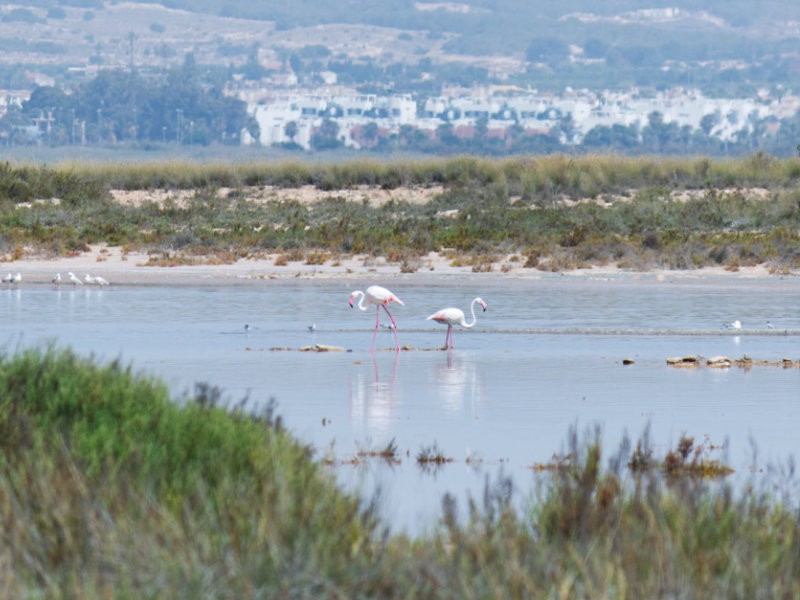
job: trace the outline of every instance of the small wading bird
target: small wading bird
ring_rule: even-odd
[[[737,330],[741,330],[742,326],[742,325],[741,321],[737,320],[732,321],[732,322],[724,324],[724,328],[728,329]]]
[[[396,351],[399,352],[400,348],[396,329],[396,323],[389,311],[387,307],[390,303],[395,302],[404,307],[404,303],[389,290],[380,286],[374,285],[367,288],[366,292],[358,290],[352,292],[349,299],[349,305],[353,309],[355,299],[360,296],[358,307],[361,311],[367,311],[369,307],[364,305],[365,299],[368,305],[376,305],[376,320],[371,350],[374,351],[375,338],[380,322],[380,308],[383,308],[391,321],[396,343]]]
[[[13,280],[13,276],[11,272],[8,272],[7,275],[2,278],[2,282],[5,283],[11,283]]]
[[[84,280],[87,284],[92,285],[97,285],[104,286],[109,285],[109,281],[101,276],[92,276],[89,274],[85,274]]]
[[[61,283],[62,279],[60,273],[56,273],[54,277],[51,282],[55,287],[59,287]]]
[[[68,272],[68,277],[73,286],[83,285],[83,282],[72,272]]]
[[[466,328],[472,328],[476,323],[477,319],[474,310],[475,304],[479,304],[485,312],[488,306],[479,296],[472,300],[470,306],[472,321],[469,323],[466,322],[465,315],[461,309],[453,307],[444,308],[426,318],[448,326],[444,346],[446,348],[454,348],[453,333],[453,325],[459,325]]]

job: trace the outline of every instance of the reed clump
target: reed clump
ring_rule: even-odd
[[[422,447],[416,456],[416,460],[419,465],[442,465],[447,463],[454,462],[453,458],[449,456],[434,442],[432,445]]]
[[[711,478],[724,477],[734,472],[731,468],[725,465],[719,460],[711,456],[713,452],[721,449],[705,439],[697,445],[694,438],[683,434],[676,445],[675,449],[669,451],[661,461],[656,461],[652,456],[652,450],[642,446],[642,441],[639,442],[628,463],[629,468],[635,472],[640,473],[651,469],[658,468],[666,475],[672,477],[688,477]]]
[[[443,498],[440,525],[414,536],[389,532],[373,504],[339,490],[328,472],[333,463],[292,439],[271,405],[258,410],[225,399],[221,390],[203,383],[188,397],[172,399],[163,384],[114,361],[104,365],[62,349],[24,350],[0,358],[0,584],[7,597],[92,598],[123,597],[216,598],[405,597],[443,599],[471,597],[797,597],[800,591],[800,526],[792,500],[751,484],[738,491],[723,481],[646,468],[625,470],[635,459],[648,466],[653,455],[646,440],[633,450],[626,439],[617,454],[605,458],[597,431],[581,436],[572,428],[557,468],[537,471],[539,485],[524,505],[516,497],[511,479],[488,480],[482,499],[471,499],[464,514],[450,495]],[[393,440],[383,448],[365,449],[361,456],[397,463],[397,443]],[[695,442],[685,435],[673,451],[691,463]],[[436,444],[421,449],[417,460],[448,461]]]

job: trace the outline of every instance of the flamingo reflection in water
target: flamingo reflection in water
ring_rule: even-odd
[[[398,371],[399,353],[395,353],[390,368],[385,361],[380,366],[376,355],[371,353],[374,378],[369,376],[366,366],[354,373],[349,386],[349,402],[351,422],[359,431],[363,426],[365,434],[388,433],[390,425],[396,420],[397,395],[399,391],[398,380]]]
[[[483,378],[476,358],[468,353],[457,355],[449,348],[446,353],[446,362],[433,365],[432,384],[435,389],[438,403],[450,412],[457,413],[466,410],[476,410],[478,405],[484,400],[484,387]]]
[[[396,322],[386,306],[394,302],[404,306],[403,302],[389,290],[380,286],[375,285],[367,287],[366,292],[359,290],[353,291],[350,296],[349,301],[350,308],[354,307],[355,299],[360,297],[358,304],[359,310],[367,312],[370,304],[376,306],[376,319],[371,350],[374,351],[375,339],[380,322],[380,308],[383,308],[391,321],[396,343],[396,351],[400,352],[400,347],[396,329],[397,329]],[[367,305],[363,305],[366,299]]]

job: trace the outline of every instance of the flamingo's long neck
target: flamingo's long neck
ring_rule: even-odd
[[[469,323],[465,323],[467,322],[462,323],[462,326],[465,327],[469,328],[473,327],[476,323],[477,319],[474,311],[474,307],[478,300],[476,297],[471,303],[470,307],[472,319],[473,320]]]
[[[363,311],[367,311],[368,307],[364,305],[365,296],[364,292],[359,291],[355,294],[359,296],[359,300],[357,306],[359,310]]]

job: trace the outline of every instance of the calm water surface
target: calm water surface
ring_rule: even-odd
[[[221,285],[123,286],[55,290],[45,285],[0,290],[5,318],[0,326],[0,338],[7,350],[55,342],[101,359],[121,358],[136,369],[163,377],[178,396],[192,392],[197,381],[217,385],[232,403],[247,397],[254,406],[274,400],[288,428],[321,454],[347,461],[359,449],[381,448],[394,439],[401,454],[401,463],[391,468],[372,461],[358,467],[346,465],[332,469],[344,485],[361,490],[367,498],[379,488],[389,523],[412,531],[434,526],[445,491],[454,494],[462,507],[467,496],[480,497],[485,483],[507,474],[523,492],[537,477],[530,467],[563,451],[570,425],[582,431],[600,425],[608,451],[614,450],[625,432],[636,439],[647,428],[660,455],[684,433],[727,445],[726,462],[741,472],[751,471],[755,444],[760,465],[797,455],[796,427],[800,419],[800,370],[770,367],[682,370],[665,366],[666,357],[690,354],[800,360],[800,280],[728,281],[715,280],[659,282],[654,279],[591,281],[545,276],[539,280],[395,278],[387,284],[407,305],[393,307],[401,343],[421,350],[394,353],[392,332],[380,328],[374,354],[370,352],[375,313],[349,309],[349,291],[369,284],[361,281],[264,281]],[[424,319],[436,309],[455,304],[468,312],[469,301],[479,294],[490,305],[473,330],[456,330],[454,352],[434,351],[444,340],[445,328]],[[416,453],[434,444],[455,461],[432,473],[417,468]],[[345,347],[348,352],[298,352],[297,347],[318,343]],[[738,336],[721,327],[736,318],[744,325]],[[622,366],[624,358],[633,358],[634,365]]]

